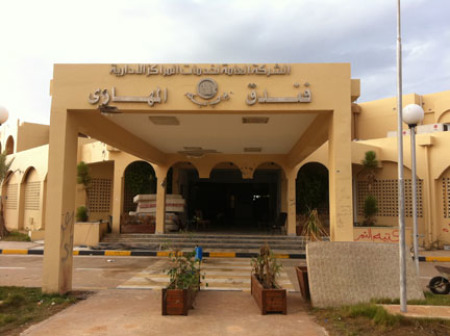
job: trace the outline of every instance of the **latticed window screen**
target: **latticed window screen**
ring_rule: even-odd
[[[446,177],[441,179],[442,181],[442,186],[443,206],[443,217],[446,218],[450,218],[450,178]]]
[[[40,193],[41,183],[39,182],[27,182],[25,186],[25,200],[24,209],[27,210],[39,210],[40,208]]]
[[[18,184],[8,184],[6,188],[5,202],[4,204],[6,209],[17,209],[18,193]]]
[[[389,180],[378,180],[373,184],[371,193],[377,198],[378,211],[377,215],[385,217],[398,217],[398,179],[391,179]],[[364,215],[364,202],[369,192],[368,189],[368,185],[367,181],[357,181],[357,197],[358,215]],[[412,208],[412,182],[410,178],[405,181],[405,216],[412,217],[413,213]],[[417,213],[418,217],[423,217],[422,188],[423,180],[417,180]]]
[[[88,191],[89,199],[89,208],[90,212],[110,212],[111,205],[112,185],[112,179],[107,179],[93,178],[90,183]]]

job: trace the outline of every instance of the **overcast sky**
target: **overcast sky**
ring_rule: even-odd
[[[49,84],[54,63],[263,63],[350,62],[352,67],[352,77],[361,79],[361,101],[396,96],[396,12],[397,0],[157,0],[79,0],[75,1],[55,0],[0,0],[0,104],[9,110],[11,119],[49,124],[50,110]],[[450,90],[450,0],[402,0],[403,82],[404,94],[414,92],[421,94]]]

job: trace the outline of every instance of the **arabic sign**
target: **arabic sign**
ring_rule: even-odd
[[[258,102],[259,103],[307,103],[311,102],[311,89],[306,89],[302,95],[301,91],[297,96],[291,97],[269,97],[266,89],[265,89],[262,97],[258,97],[256,91],[252,90],[248,95],[246,100],[246,104],[251,106]]]
[[[192,65],[188,64],[182,65],[166,65],[152,64],[130,65],[119,66],[113,63],[111,66],[110,74],[118,77],[122,77],[128,75],[156,76],[193,75],[197,76],[208,75],[226,75],[231,76],[236,75],[240,76],[245,75],[260,75],[264,76],[281,75],[290,75],[291,70],[289,65],[277,65],[269,66],[265,64],[239,65],[217,64],[212,64],[209,68],[198,65]]]
[[[163,92],[162,99],[161,96],[161,90],[158,86],[156,90],[150,91],[149,96],[117,96],[115,86],[112,89],[112,94],[110,95],[107,89],[101,89],[99,88],[95,90],[94,94],[89,94],[88,102],[93,105],[99,103],[103,105],[108,105],[110,101],[115,102],[134,102],[139,103],[141,102],[146,103],[150,106],[153,107],[155,103],[166,103],[168,94],[166,87]]]

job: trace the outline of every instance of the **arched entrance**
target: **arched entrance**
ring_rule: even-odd
[[[322,163],[312,162],[302,166],[297,175],[296,186],[296,211],[299,218],[300,226],[306,219],[306,217],[311,210],[317,209],[320,218],[324,226],[329,227],[329,181],[328,170]]]
[[[19,181],[18,174],[10,171],[7,175],[3,183],[2,188],[2,200],[4,212],[4,216],[6,227],[10,230],[16,230],[20,229],[18,220],[19,214],[19,209],[18,205],[19,201]]]
[[[191,222],[195,215],[195,209],[196,211],[195,203],[191,200],[195,200],[195,185],[199,180],[199,175],[196,167],[190,162],[177,162],[170,168],[167,174],[167,182],[166,193],[169,195],[173,194],[180,195],[185,201],[185,207],[184,212],[177,213],[180,222],[179,225],[181,230],[190,230],[194,229]]]
[[[241,171],[237,165],[231,162],[223,162],[214,166],[208,179],[202,179],[192,180],[189,196],[187,202],[189,209],[189,219],[199,214],[207,225],[192,228],[202,231],[244,233],[266,233],[271,230],[272,226],[280,211],[281,194],[281,182],[282,170],[280,166],[272,162],[262,164],[254,171],[252,179],[244,179]]]
[[[22,196],[20,209],[21,213],[19,219],[19,227],[23,229],[32,230],[38,230],[42,225],[41,220],[42,216],[41,211],[41,182],[38,175],[37,171],[31,166],[26,172],[21,185],[21,194]]]
[[[156,185],[157,181],[155,172],[152,166],[148,162],[142,161],[136,161],[129,164],[125,170],[123,182],[124,184],[123,203],[121,219],[121,232],[137,233],[154,231],[154,226],[147,222],[141,223],[130,220],[129,213],[135,211],[137,207],[137,204],[133,202],[133,198],[137,195],[142,194],[156,194]],[[152,221],[154,224],[154,215]]]

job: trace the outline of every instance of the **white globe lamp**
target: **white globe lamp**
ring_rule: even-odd
[[[0,107],[0,125],[1,125],[7,121],[9,116],[8,110],[5,107],[1,106]]]
[[[409,104],[403,109],[402,118],[404,123],[408,124],[409,128],[414,127],[424,120],[424,111],[422,107],[416,104]]]

